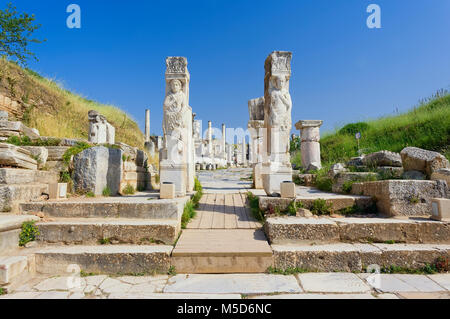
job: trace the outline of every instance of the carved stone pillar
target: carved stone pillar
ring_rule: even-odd
[[[280,192],[280,186],[282,182],[292,181],[292,169],[290,161],[289,146],[289,138],[292,125],[291,117],[292,107],[292,102],[289,90],[289,82],[291,74],[291,64],[292,52],[276,51],[269,55],[265,62],[265,89],[264,118],[266,131],[265,134],[265,142],[267,149],[267,157],[263,165],[263,173],[262,173],[264,189],[268,196],[279,196]]]

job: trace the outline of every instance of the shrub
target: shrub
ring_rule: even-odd
[[[329,215],[331,212],[332,206],[331,204],[327,204],[326,200],[322,199],[318,199],[314,201],[313,201],[310,211],[315,215]]]
[[[369,129],[370,128],[369,124],[368,124],[364,122],[357,122],[359,123],[354,123],[348,124],[339,130],[339,133],[343,135],[350,135],[355,136],[358,132],[362,132],[361,133]]]
[[[132,185],[128,183],[123,189],[122,192],[124,195],[131,195],[135,194],[136,190],[135,189]]]
[[[332,190],[333,180],[328,176],[329,166],[330,165],[328,165],[323,167],[323,168],[316,172],[317,173],[315,182],[315,186],[319,189],[326,192],[331,192]]]
[[[288,206],[286,210],[287,215],[292,216],[296,216],[297,212],[297,207],[296,202],[294,199]]]
[[[19,246],[24,246],[28,243],[36,240],[36,237],[40,235],[40,233],[37,226],[35,225],[35,221],[29,221],[23,223],[21,232],[19,236]]]

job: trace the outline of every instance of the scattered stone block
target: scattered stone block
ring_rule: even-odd
[[[427,179],[425,174],[419,171],[414,171],[415,170],[411,171],[407,171],[402,174],[402,178],[408,180],[425,180]]]
[[[382,167],[379,167],[377,168],[377,172],[382,176],[389,176],[396,179],[400,178],[404,172],[403,168],[401,167],[395,167],[386,166]],[[387,178],[382,178],[385,179]]]
[[[33,170],[37,170],[37,161],[31,157],[31,152],[23,148],[16,146],[8,144],[0,143],[0,166],[8,166],[29,169]]]
[[[8,121],[9,115],[9,113],[5,111],[0,111],[0,121]]]
[[[122,175],[122,156],[123,152],[119,149],[113,149],[100,146],[87,149],[74,157],[74,171],[73,175],[74,187],[76,191],[85,192],[92,191],[96,195],[101,195],[103,191],[108,186],[113,196],[120,192],[120,186]]]
[[[401,153],[402,160],[404,171],[419,171],[425,173],[427,177],[431,177],[434,172],[442,168],[450,168],[449,162],[444,156],[439,153],[418,148],[414,147],[408,147],[403,149]]]
[[[46,146],[48,152],[48,156],[47,160],[50,161],[61,161],[63,160],[63,156],[65,153],[70,147],[71,146]]]
[[[448,168],[444,168],[436,171],[431,175],[431,179],[434,180],[443,180],[447,182],[447,185],[450,189],[450,169]]]
[[[366,181],[375,180],[379,177],[377,173],[369,172],[342,172],[335,175],[333,184],[332,189],[333,192],[337,192],[338,193],[343,192],[343,186],[348,182],[361,182]]]
[[[432,213],[431,217],[433,220],[442,221],[450,221],[450,199],[436,198],[432,200]]]
[[[364,160],[364,156],[360,156],[358,157],[354,157],[350,159],[347,163],[347,166],[355,167],[359,167],[364,165],[363,160]]]
[[[370,154],[365,156],[362,160],[363,165],[368,166],[374,166],[381,167],[385,166],[396,167],[402,167],[402,159],[399,153],[392,152],[388,151],[382,151],[373,153]]]
[[[307,218],[313,217],[313,215],[311,211],[307,209],[301,208],[297,211],[296,216],[296,217],[300,217]]]
[[[66,199],[67,197],[67,183],[53,183],[49,185],[49,198],[55,200]]]
[[[449,195],[446,184],[440,181],[385,180],[387,181],[366,182],[353,185],[352,191],[367,196],[371,196],[377,198],[377,206],[380,213],[390,216],[430,216],[432,211],[431,202],[432,198],[447,198]]]
[[[0,120],[0,137],[21,136],[26,136],[33,140],[36,140],[40,138],[40,136],[38,130],[30,128],[26,126],[21,122],[3,121]]]
[[[334,178],[337,174],[348,171],[345,167],[345,165],[341,163],[337,163],[337,164],[332,165],[329,171],[328,170],[328,175],[330,178]]]
[[[281,197],[284,198],[291,198],[295,199],[296,198],[296,194],[295,185],[293,182],[284,182],[280,184],[281,193]]]
[[[0,284],[2,285],[11,283],[14,278],[19,276],[23,272],[27,270],[28,264],[28,260],[26,256],[19,256],[15,257],[0,257]]]
[[[176,196],[175,188],[175,184],[171,183],[162,183],[160,189],[160,198],[163,199],[174,199]]]
[[[38,168],[41,169],[46,165],[48,157],[48,149],[44,147],[28,146],[22,146],[22,148],[28,150],[31,154],[34,159],[37,160],[38,164]]]

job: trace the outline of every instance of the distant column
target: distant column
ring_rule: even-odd
[[[146,143],[150,142],[150,110],[148,109],[146,109],[145,126],[145,141]]]
[[[208,131],[207,135],[208,143],[208,152],[210,157],[212,157],[213,153],[212,133],[212,123],[210,120],[208,123]]]
[[[246,166],[246,144],[245,137],[244,135],[242,142],[242,162],[243,166]]]
[[[308,170],[309,166],[312,165],[316,168],[321,168],[320,137],[320,128],[324,121],[316,120],[306,120],[304,121],[299,121],[296,125],[296,129],[301,130],[301,149],[302,165],[304,169]]]
[[[225,124],[222,124],[222,155],[223,159],[226,159],[226,128]]]

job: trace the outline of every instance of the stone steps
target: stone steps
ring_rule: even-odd
[[[21,184],[40,183],[44,184],[57,183],[59,179],[59,172],[44,171],[23,169],[13,168],[0,168],[0,184]]]
[[[48,184],[32,183],[25,184],[16,184],[0,185],[0,212],[18,212],[20,203],[38,199],[42,196],[43,192],[48,194]]]
[[[4,214],[0,214],[0,254],[4,255],[5,254],[11,252],[19,247],[19,237],[21,230],[22,224],[27,221],[38,221],[40,218],[33,216],[28,216]]]
[[[272,265],[272,251],[262,231],[260,230],[236,229],[219,230],[215,229],[191,229],[193,230],[184,230],[172,254],[171,262],[177,273],[187,273],[191,274],[208,273],[262,273],[266,272],[267,268]]]
[[[403,219],[373,218],[312,218],[290,217],[267,218],[264,228],[270,243],[275,244],[282,244],[297,243],[301,244],[314,243],[333,243],[337,242],[358,243],[383,243],[387,242],[402,243],[435,243],[450,244],[450,223],[434,221],[425,218]]]
[[[0,287],[8,291],[10,291],[32,278],[35,274],[35,270],[34,255],[28,256],[8,256],[0,257]]]
[[[129,245],[106,245],[102,246],[63,246],[47,247],[39,249],[35,252],[36,272],[44,274],[66,274],[77,268],[88,273],[118,275],[134,275],[158,273],[167,273],[170,266],[170,255],[173,247],[164,245],[145,246]]]
[[[296,203],[301,203],[306,208],[310,208],[316,200],[323,199],[330,206],[332,211],[337,212],[344,209],[356,206],[362,209],[370,208],[373,203],[373,198],[368,196],[348,195],[343,195],[318,192],[318,194],[312,195],[301,195],[297,194]],[[275,197],[259,196],[259,206],[262,211],[267,211],[270,207],[277,208],[281,211],[285,211],[294,199]]]
[[[38,241],[45,243],[58,243],[84,245],[93,245],[101,243],[102,240],[107,243],[134,244],[148,245],[157,243],[160,244],[172,245],[178,237],[180,229],[180,223],[176,220],[151,220],[115,219],[108,219],[60,219],[50,222],[43,222],[38,224],[40,235]]]
[[[450,245],[442,245],[422,244],[418,245],[410,244],[351,244],[337,243],[339,244],[315,245],[272,245],[274,267],[279,269],[300,268],[307,271],[330,272],[360,272],[370,265],[378,265],[382,267],[396,266],[412,269],[419,269],[427,265],[435,263],[441,257],[448,259],[450,254]]]
[[[100,198],[76,200],[24,203],[20,205],[21,212],[41,212],[46,216],[56,218],[117,218],[167,220],[181,220],[183,209],[188,197],[184,198],[169,200],[162,200],[154,198],[140,197],[136,198],[130,197],[113,197],[109,198]]]

